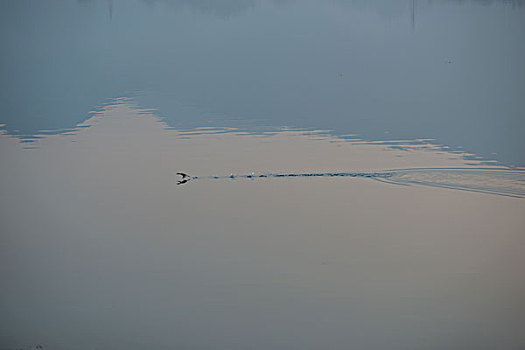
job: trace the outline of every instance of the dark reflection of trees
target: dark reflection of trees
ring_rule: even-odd
[[[223,18],[229,17],[236,14],[244,12],[249,9],[255,7],[256,3],[256,0],[140,0],[150,6],[155,6],[161,4],[165,5],[169,8],[176,11],[187,10],[197,13],[207,14]],[[89,5],[100,1],[104,1],[108,3],[110,20],[113,14],[113,9],[115,6],[118,13],[118,6],[125,6],[127,0],[119,2],[117,0],[114,5],[112,0],[77,0],[78,3],[82,5]],[[288,2],[290,0],[272,0],[272,3]]]
[[[146,3],[153,5],[160,3],[168,5],[171,8],[179,10],[189,10],[194,12],[213,15],[219,17],[228,17],[235,14],[243,12],[255,6],[257,0],[141,0]]]
[[[159,4],[163,4],[174,10],[187,10],[198,13],[208,14],[223,18],[244,12],[249,9],[255,7],[256,3],[256,0],[140,0],[150,6],[155,6]],[[98,1],[107,1],[111,16],[113,5],[112,0],[76,0],[81,4],[85,5],[97,2]],[[291,0],[271,0],[272,3],[278,3],[287,2]],[[127,0],[119,2],[121,3],[116,2],[115,7],[124,5]]]
[[[448,2],[467,3],[476,3],[482,5],[489,5],[495,3],[503,3],[513,5],[524,6],[525,4],[525,0],[448,0]]]
[[[407,12],[407,4],[409,5],[412,18],[412,23],[414,26],[417,9],[419,6],[424,8],[441,3],[445,3],[461,5],[475,5],[486,6],[496,4],[503,4],[515,7],[525,7],[525,0],[439,0],[414,0],[402,1],[380,0],[331,0],[336,3],[349,8],[356,9],[371,10],[384,16],[385,17],[395,17]]]
[[[389,18],[394,18],[404,16],[409,12],[412,30],[416,30],[417,15],[420,11],[441,4],[472,5],[487,6],[501,4],[515,8],[525,8],[525,0],[438,0],[408,0],[402,1],[380,0],[330,0],[334,3],[344,8],[351,10],[359,10],[377,13],[382,17]]]
[[[177,11],[182,10],[188,10],[197,13],[207,14],[222,18],[226,18],[246,11],[257,6],[257,0],[140,0],[151,6],[155,6],[158,4],[163,4],[172,9]],[[330,0],[336,3],[350,8],[365,9],[371,9],[387,17],[395,17],[402,14],[406,11],[407,2],[403,1],[381,0]],[[518,7],[525,7],[525,0],[443,0],[443,2],[462,4],[469,4],[488,5],[500,3]],[[412,24],[415,25],[416,7],[422,5],[431,5],[437,1],[433,0],[410,0],[408,1],[412,15]],[[113,0],[76,0],[83,5],[99,1],[105,1],[108,3],[109,15],[112,18],[113,6]],[[293,2],[295,0],[263,0],[278,5]],[[120,3],[124,4],[127,0]]]
[[[525,6],[525,0],[446,0],[442,2],[456,3],[475,4],[484,5],[488,5],[496,3],[502,3],[512,5]],[[358,4],[381,5],[385,5],[393,3],[403,4],[402,0],[398,2],[394,2],[387,0],[335,0],[340,3],[351,4],[360,5]],[[433,3],[438,1],[432,0],[416,0],[416,2],[427,3]]]

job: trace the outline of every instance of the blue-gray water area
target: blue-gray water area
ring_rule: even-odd
[[[41,132],[63,132],[84,121],[93,107],[102,105],[110,98],[132,96],[143,108],[155,108],[171,128],[186,129],[205,126],[235,127],[254,132],[284,127],[330,130],[334,135],[372,140],[389,140],[431,138],[437,144],[464,151],[486,160],[495,160],[507,166],[525,166],[525,98],[525,9],[523,1],[436,1],[414,0],[398,1],[372,0],[289,1],[235,0],[222,1],[152,0],[6,1],[0,3],[0,43],[3,54],[0,59],[0,122],[8,133],[29,141]]]

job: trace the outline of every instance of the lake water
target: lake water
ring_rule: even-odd
[[[525,168],[525,1],[248,0],[0,1],[0,104],[0,330],[0,349],[115,349],[521,349],[525,347],[525,275]],[[189,174],[189,181],[179,185],[177,171]]]

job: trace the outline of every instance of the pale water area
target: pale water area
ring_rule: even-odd
[[[523,135],[525,128],[525,9],[523,1],[291,1],[287,0],[165,1],[5,1],[0,2],[1,29],[0,198],[0,349],[422,349],[525,349],[525,254],[525,147]]]

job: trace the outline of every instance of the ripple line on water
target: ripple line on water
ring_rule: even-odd
[[[525,198],[525,170],[521,169],[468,168],[406,168],[369,172],[319,172],[297,173],[269,173],[231,174],[227,176],[191,176],[184,173],[178,173],[182,178],[176,183],[180,185],[195,180],[216,180],[288,178],[367,178],[392,184],[405,185],[418,185],[492,194],[521,198]]]

